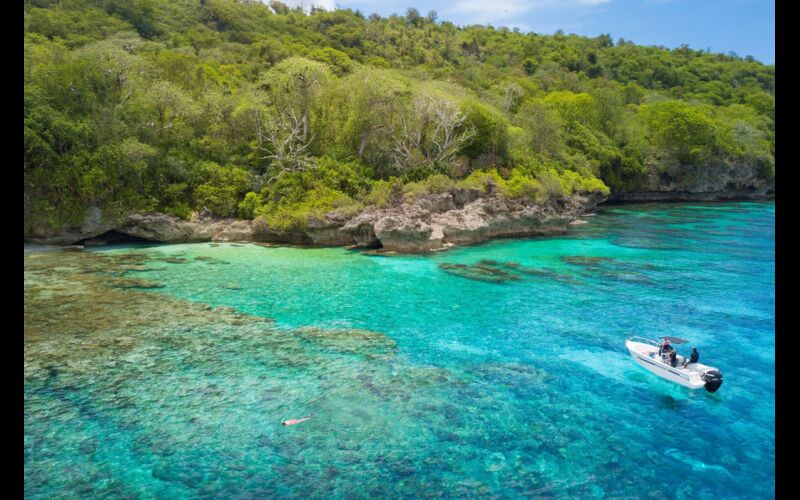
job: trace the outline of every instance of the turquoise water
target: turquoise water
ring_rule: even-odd
[[[109,248],[71,256],[70,263],[26,258],[25,496],[111,497],[409,497],[774,498],[774,203],[727,203],[607,207],[560,237],[497,241],[426,256],[382,256],[344,250],[209,244]],[[673,335],[690,339],[705,363],[721,368],[725,380],[719,392],[691,391],[650,374],[630,360],[623,342],[629,335]],[[80,302],[89,290],[104,298],[104,278],[143,279],[162,288],[113,288],[112,299],[91,299],[91,314]],[[94,259],[138,258],[135,265],[85,269]],[[283,428],[280,421],[312,414],[310,421]],[[110,320],[97,322],[106,307]]]

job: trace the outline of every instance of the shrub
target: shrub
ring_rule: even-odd
[[[382,208],[388,205],[390,201],[390,197],[392,190],[392,181],[387,181],[379,180],[373,183],[371,191],[364,198],[364,200],[367,204],[376,206],[378,208]]]
[[[313,181],[309,173],[303,172],[292,172],[284,175],[275,180],[270,184],[262,188],[261,195],[264,202],[273,203],[289,203],[301,201],[305,195],[307,190],[311,188]]]
[[[597,125],[598,118],[597,105],[594,98],[590,94],[584,93],[575,93],[568,91],[557,91],[546,95],[542,101],[556,109],[564,120],[568,122],[572,121],[576,121],[588,126],[592,126]]]
[[[164,213],[168,214],[173,215],[182,219],[188,219],[191,215],[192,211],[190,206],[186,202],[180,201],[176,201],[166,206],[161,209]]]
[[[429,194],[436,194],[448,192],[455,186],[455,182],[448,177],[442,174],[435,174],[421,181],[409,183],[404,186],[404,193],[412,198],[420,197]]]
[[[401,203],[404,199],[404,191],[405,187],[401,180],[395,177],[391,177],[388,181],[381,180],[375,181],[372,185],[371,191],[363,198],[363,202],[378,208],[383,208],[391,204]]]
[[[610,193],[610,189],[601,179],[594,177],[591,178],[582,178],[578,190],[580,192],[584,192],[588,193],[597,192],[607,197]]]
[[[524,174],[518,169],[514,169],[511,176],[508,181],[509,197],[513,199],[521,199],[536,203],[544,201],[546,197],[546,193],[541,183],[534,178],[529,177]]]
[[[269,203],[255,209],[255,215],[264,219],[271,230],[280,232],[291,231],[300,231],[307,228],[309,220],[313,218],[323,219],[327,212],[338,211],[353,216],[362,206],[344,193],[325,187],[317,187],[305,193],[304,199],[298,202],[286,201],[282,203]]]
[[[607,186],[616,191],[625,191],[640,188],[644,183],[646,179],[647,171],[641,158],[642,154],[633,147],[627,146],[621,152],[620,156],[612,158],[610,162],[600,165],[600,175]]]
[[[543,171],[537,174],[537,179],[543,187],[548,199],[554,199],[562,197],[566,194],[565,187],[561,180],[561,179],[556,170],[551,168],[551,169]]]
[[[188,219],[191,214],[191,206],[185,201],[189,186],[185,183],[173,183],[164,187],[161,197],[160,210],[164,213],[176,216],[183,219]]]
[[[194,200],[197,208],[208,207],[215,215],[228,216],[235,215],[241,198],[250,186],[250,175],[243,169],[236,167],[225,168],[211,162],[207,162],[201,168],[201,174],[205,181],[194,189]]]
[[[466,178],[456,183],[457,188],[477,189],[482,191],[487,194],[496,193],[501,196],[508,196],[508,186],[505,180],[494,168],[487,171],[475,170]]]
[[[239,217],[246,219],[251,219],[255,216],[255,211],[262,205],[261,198],[257,193],[251,191],[246,194],[244,200],[238,204]]]
[[[351,197],[355,197],[367,192],[370,186],[370,179],[372,176],[372,172],[370,168],[357,161],[342,161],[327,157],[318,158],[312,172],[315,184],[325,186],[335,190],[341,191]]]
[[[405,182],[417,182],[422,181],[433,175],[440,173],[437,169],[437,167],[431,164],[424,163],[424,164],[409,168],[409,169],[403,172],[402,179]],[[424,161],[421,157],[419,161]],[[418,150],[415,154],[419,154]]]
[[[491,153],[504,159],[507,154],[508,144],[508,119],[499,111],[494,108],[473,100],[468,100],[461,104],[461,112],[465,114],[465,127],[473,129],[473,134],[460,151],[472,158],[476,158],[481,155]]]
[[[609,188],[599,179],[592,177],[585,177],[576,172],[569,170],[565,170],[560,174],[560,178],[565,194],[572,194],[573,192],[586,193],[596,192],[607,196],[610,192]]]

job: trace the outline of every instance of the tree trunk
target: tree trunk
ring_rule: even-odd
[[[359,148],[358,150],[358,154],[360,158],[363,158],[363,154],[366,144],[369,132],[365,131],[361,136]]]

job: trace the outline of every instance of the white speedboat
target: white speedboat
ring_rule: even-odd
[[[676,355],[676,362],[674,368],[671,364],[668,354],[661,352],[662,342],[640,337],[631,337],[626,340],[626,347],[635,361],[641,366],[661,377],[692,389],[706,388],[709,392],[716,392],[722,384],[722,374],[717,368],[699,363],[690,363],[685,367],[683,366],[685,358],[680,355]],[[675,337],[660,337],[661,340],[669,340],[671,344],[683,344],[689,341]]]

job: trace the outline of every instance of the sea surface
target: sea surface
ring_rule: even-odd
[[[602,208],[562,236],[498,241],[422,256],[379,255],[339,248],[309,249],[242,244],[128,245],[78,252],[25,252],[24,487],[27,498],[519,498],[630,498],[755,499],[775,496],[774,301],[774,202],[611,206]],[[697,346],[701,362],[720,368],[725,380],[718,392],[692,391],[652,375],[632,361],[623,344],[629,336],[676,336],[690,340],[679,352]],[[312,415],[294,427],[281,425],[282,420]]]

